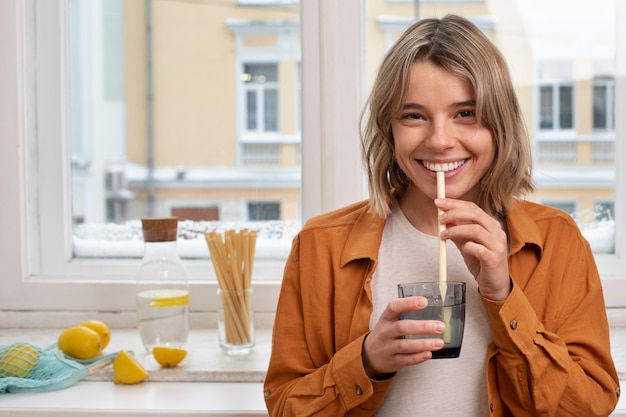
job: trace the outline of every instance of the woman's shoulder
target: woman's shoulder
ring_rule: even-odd
[[[522,242],[533,242],[540,245],[544,244],[550,236],[554,237],[559,236],[559,239],[575,239],[582,236],[579,228],[572,216],[564,211],[557,208],[526,200],[516,200],[511,209],[505,211],[510,234],[515,241]]]
[[[575,222],[572,216],[566,212],[558,208],[526,200],[516,200],[513,208],[512,213],[522,211],[536,223],[549,221],[547,222],[563,222],[566,224],[577,227]]]
[[[370,212],[368,200],[364,200],[315,216],[306,221],[301,231],[305,232],[309,230],[340,227],[352,226],[365,216],[380,217],[372,212]]]
[[[299,245],[308,245],[325,246],[342,254],[342,263],[359,258],[375,257],[378,249],[386,221],[382,216],[370,210],[369,201],[362,201],[316,216],[307,221],[296,238]]]

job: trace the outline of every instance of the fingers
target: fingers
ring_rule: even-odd
[[[428,303],[426,298],[419,296],[412,296],[414,297],[399,298],[391,301],[387,306],[381,315],[381,319],[392,321],[398,320],[401,314],[407,312],[421,310],[425,308]]]
[[[447,225],[462,226],[471,226],[464,229],[471,233],[478,233],[478,236],[505,235],[500,222],[488,214],[474,203],[462,200],[444,199],[436,199],[435,203],[443,212],[439,217],[440,222]]]
[[[443,199],[435,200],[436,205],[444,211],[439,217],[439,221],[447,226],[441,234],[441,238],[453,240],[463,252],[479,257],[490,255],[488,251],[495,252],[496,257],[506,256],[507,237],[499,221],[485,213],[482,209],[473,203],[461,200]]]
[[[444,345],[444,341],[437,337],[445,331],[444,323],[432,320],[401,320],[400,317],[402,313],[426,308],[427,301],[422,297],[408,297],[394,300],[389,303],[376,324],[374,328],[366,338],[363,347],[363,361],[366,371],[371,378],[395,372],[405,366],[419,364],[431,358],[432,352],[441,349]],[[412,335],[426,337],[421,339],[405,338]]]
[[[488,214],[475,204],[467,201],[451,199],[437,199],[434,204],[444,212],[439,217],[439,221],[447,226],[441,234],[441,238],[452,240],[461,252],[468,268],[477,281],[482,295],[488,298],[501,299],[506,298],[510,291],[508,264],[508,240],[507,235],[499,221]]]

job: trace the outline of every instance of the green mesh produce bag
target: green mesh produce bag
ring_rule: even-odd
[[[0,345],[0,393],[35,392],[52,391],[66,388],[81,380],[95,370],[107,365],[113,360],[116,354],[112,354],[85,361],[71,359],[58,350],[46,350],[27,343],[14,343],[7,345]]]

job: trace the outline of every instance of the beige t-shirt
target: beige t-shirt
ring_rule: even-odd
[[[460,357],[452,359],[437,359],[399,370],[381,408],[375,415],[380,417],[459,416],[489,416],[487,395],[485,365],[487,345],[492,341],[491,332],[480,300],[476,281],[468,270],[459,251],[452,241],[447,241],[447,267],[449,280],[466,282],[466,315],[464,336]],[[374,326],[389,301],[398,297],[397,283],[438,280],[438,237],[424,234],[411,225],[399,208],[395,208],[389,217],[385,227],[379,252],[378,265],[372,279],[373,311],[370,321],[370,329]]]

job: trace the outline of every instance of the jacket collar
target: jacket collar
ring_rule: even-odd
[[[375,261],[377,260],[378,252],[381,241],[386,219],[375,213],[369,210],[369,204],[365,203],[359,210],[360,212],[349,235],[341,256],[341,268],[352,261],[358,259],[368,258]]]
[[[535,221],[529,214],[527,210],[530,203],[521,200],[515,199],[513,205],[509,208],[505,208],[504,212],[508,231],[510,244],[509,255],[517,253],[526,245],[533,245],[537,247],[540,256],[543,251],[543,244],[542,235],[538,225]]]
[[[366,201],[358,210],[359,214],[349,235],[341,256],[341,267],[354,260],[367,258],[376,261],[384,227],[386,223],[386,219],[369,210],[369,206]],[[526,202],[516,199],[511,207],[504,210],[510,244],[509,255],[517,253],[526,245],[537,246],[540,255],[543,251],[543,247],[540,229],[527,211]]]

